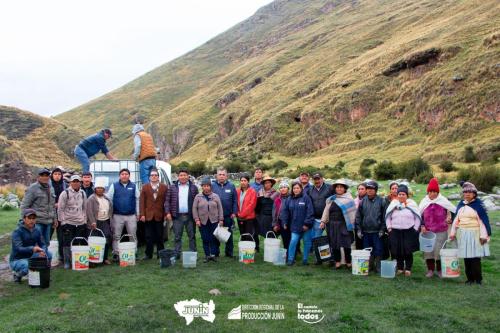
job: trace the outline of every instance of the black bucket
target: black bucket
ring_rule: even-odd
[[[160,267],[162,268],[166,268],[171,266],[175,264],[176,260],[175,250],[165,249],[160,251],[159,250],[160,263]]]
[[[48,288],[50,284],[50,262],[47,258],[41,257],[36,258],[30,258],[28,261],[28,270],[29,268],[28,280],[29,286],[33,288]]]
[[[326,262],[331,260],[332,258],[331,254],[331,250],[329,246],[329,241],[327,236],[319,236],[321,237],[314,238],[313,241],[313,247],[317,262]]]

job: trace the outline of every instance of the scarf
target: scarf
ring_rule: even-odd
[[[348,231],[352,231],[354,222],[355,222],[356,212],[357,211],[355,203],[352,196],[350,192],[345,193],[341,195],[335,194],[328,198],[326,202],[328,208],[329,206],[330,208],[331,202],[335,202],[341,210],[345,220]],[[329,208],[324,210],[328,213],[322,217],[322,220],[327,218],[327,216],[329,220],[329,213]]]
[[[455,214],[456,210],[456,207],[446,198],[442,195],[438,193],[438,197],[436,199],[432,200],[428,197],[428,195],[423,198],[419,205],[419,210],[422,215],[424,211],[428,206],[432,204],[436,204],[440,206],[454,214]]]
[[[478,198],[476,198],[476,199],[470,202],[465,202],[463,199],[458,205],[456,211],[458,215],[458,211],[466,205],[467,205],[472,208],[476,211],[479,217],[485,226],[486,230],[487,230],[488,236],[491,236],[491,228],[486,210],[482,201]]]
[[[275,200],[279,195],[279,193],[273,188],[272,187],[269,191],[265,191],[263,187],[259,190],[259,197],[270,198],[273,200]]]
[[[419,208],[414,200],[410,199],[406,199],[408,200],[404,203],[400,203],[399,200],[392,200],[386,211],[386,219],[392,214],[395,209],[400,210],[405,209],[405,208],[410,210],[420,221],[422,221],[420,213]]]

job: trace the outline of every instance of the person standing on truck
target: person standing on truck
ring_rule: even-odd
[[[152,136],[145,131],[142,124],[135,124],[133,127],[132,132],[134,136],[134,149],[133,156],[134,160],[139,161],[140,177],[142,185],[149,183],[149,175],[152,169],[156,167],[156,157],[157,153],[155,147]]]
[[[135,243],[137,244],[137,222],[140,218],[139,213],[139,203],[140,193],[135,183],[130,181],[130,171],[125,168],[120,170],[119,175],[119,181],[110,185],[107,195],[113,205],[113,215],[111,221],[111,228],[113,231],[113,240],[112,244],[113,252],[113,261],[118,262],[118,245],[124,226],[127,228],[127,234],[131,235]]]
[[[75,147],[74,154],[79,161],[82,167],[82,172],[88,172],[90,168],[90,161],[89,159],[100,151],[110,160],[117,160],[109,151],[106,145],[106,141],[111,138],[112,134],[111,130],[108,128],[106,128],[93,135],[87,137],[80,141],[80,143]]]

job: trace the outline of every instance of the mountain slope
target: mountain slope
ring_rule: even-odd
[[[253,16],[191,52],[148,73],[119,89],[56,117],[66,124],[77,122],[80,129],[88,135],[107,125],[114,129],[113,150],[124,156],[130,156],[132,141],[130,131],[134,117],[141,116],[163,154],[176,160],[186,160],[271,157],[285,159],[292,163],[324,165],[339,160],[357,163],[364,157],[390,158],[396,161],[421,155],[434,162],[447,157],[458,158],[465,144],[472,144],[484,153],[498,151],[500,110],[500,18],[498,1],[410,1],[395,0],[279,1],[264,6]]]

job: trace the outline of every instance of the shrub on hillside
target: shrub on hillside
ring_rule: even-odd
[[[385,180],[394,179],[397,173],[396,165],[391,161],[385,160],[381,162],[380,162],[375,166],[374,170],[375,178],[379,180]]]
[[[456,169],[452,161],[447,160],[443,160],[439,165],[440,169],[444,172],[448,172],[455,171]]]
[[[500,170],[498,167],[491,165],[487,165],[478,167],[473,166],[459,170],[457,177],[457,181],[467,181],[471,182],[476,186],[478,190],[485,192],[490,192],[494,186],[500,185]]]
[[[466,146],[464,149],[464,161],[467,163],[477,162],[477,157],[474,151],[472,146]]]
[[[409,180],[416,180],[417,177],[422,174],[427,174],[431,173],[431,169],[429,164],[421,158],[419,156],[418,158],[412,159],[405,162],[399,163],[397,166],[397,171],[398,169],[397,175],[402,178],[405,178]]]

